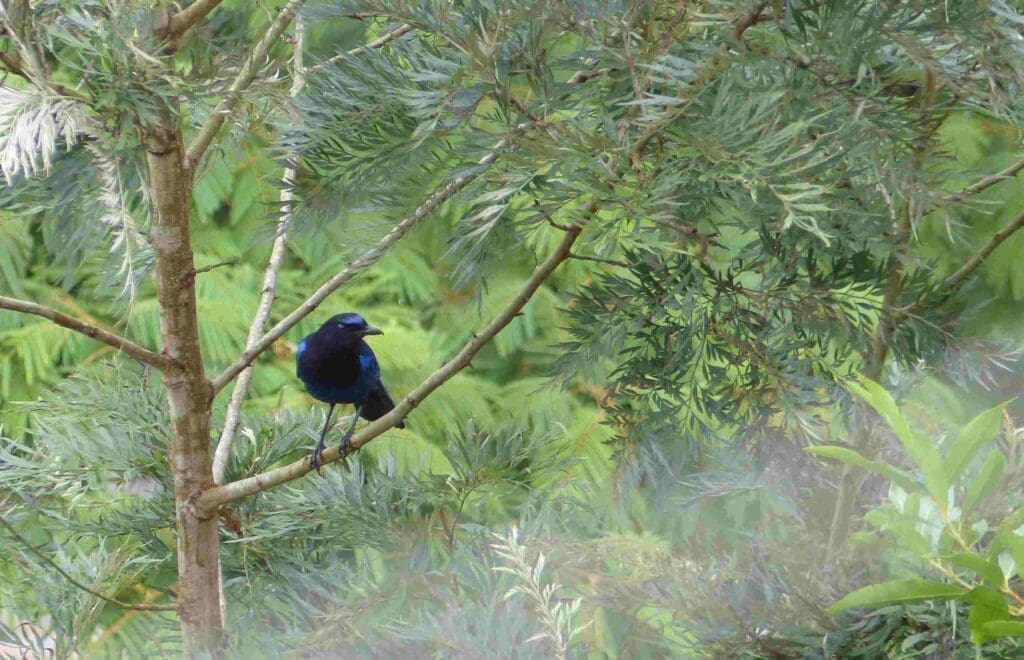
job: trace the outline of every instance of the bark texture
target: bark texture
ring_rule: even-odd
[[[200,514],[192,500],[193,496],[212,486],[210,439],[210,414],[213,390],[205,375],[200,348],[195,288],[195,273],[189,228],[191,174],[185,166],[183,145],[180,132],[169,118],[164,124],[152,130],[147,143],[149,173],[154,199],[154,213],[151,240],[155,256],[154,274],[160,311],[160,323],[165,352],[178,366],[163,371],[163,382],[167,393],[171,423],[172,441],[169,451],[175,489],[178,575],[178,607],[187,655],[217,654],[223,643],[223,624],[220,600],[219,548],[217,518]]]

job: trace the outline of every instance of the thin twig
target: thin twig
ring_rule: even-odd
[[[196,269],[195,268],[194,274],[198,275],[199,274],[209,272],[218,268],[237,264],[239,260],[236,258],[226,260]]]
[[[749,28],[766,19],[764,18],[763,13],[768,3],[767,1],[762,1],[757,3],[752,9],[741,16],[737,22],[734,34],[737,41],[742,41],[743,35]]]
[[[228,88],[225,95],[217,105],[188,148],[185,157],[185,166],[194,171],[198,163],[220,129],[232,114],[242,97],[241,93],[252,83],[270,50],[290,23],[305,0],[290,0],[286,6],[281,9],[279,14],[265,34],[257,43],[243,64],[235,79]]]
[[[380,48],[390,42],[401,37],[415,29],[411,24],[404,24],[393,30],[387,32],[377,39],[364,45],[334,56],[330,58],[323,63],[309,68],[312,73],[318,71],[328,64],[335,64],[346,61],[352,58],[363,54],[371,50]]]
[[[398,222],[376,245],[331,278],[294,310],[286,316],[261,337],[251,348],[247,348],[236,361],[213,379],[212,384],[215,393],[222,389],[275,341],[312,312],[332,293],[375,263],[416,225],[444,203],[453,197],[481,174],[483,169],[458,176],[434,191],[410,214]],[[479,161],[478,165],[484,167],[491,165],[513,141],[515,135],[530,127],[532,123],[524,123],[516,127]]]
[[[1014,177],[1024,169],[1024,159],[1015,162],[1003,170],[995,174],[983,178],[975,183],[964,188],[959,194],[955,196],[955,201],[960,201],[965,197],[979,193],[1001,182]]]
[[[364,427],[352,437],[349,443],[352,450],[358,449],[391,428],[421,403],[430,394],[465,368],[480,349],[513,320],[550,274],[569,257],[571,249],[582,230],[582,222],[567,232],[558,246],[533,272],[517,296],[451,360],[438,369],[398,403],[389,413]],[[305,456],[289,465],[203,491],[199,498],[199,508],[209,512],[226,503],[240,499],[299,478],[311,471],[310,461]],[[339,460],[339,447],[330,447],[323,453],[322,464]],[[583,221],[597,212],[597,204],[592,202]]]
[[[53,309],[31,302],[0,296],[0,308],[46,318],[56,324],[84,335],[122,351],[132,358],[161,370],[169,369],[175,366],[174,362],[165,355],[151,351],[131,341],[102,328],[85,322]]]
[[[985,245],[973,255],[958,269],[944,280],[944,287],[941,298],[935,303],[936,307],[942,305],[954,295],[965,283],[968,277],[975,272],[1000,245],[1012,235],[1024,227],[1024,212],[1021,212],[1003,228],[993,234]],[[921,295],[910,307],[907,313],[912,314],[919,311],[929,303],[928,296]]]
[[[627,261],[607,259],[592,256],[580,255],[576,253],[570,253],[569,258],[583,261],[587,261],[611,265],[625,268],[629,268],[631,266]]]
[[[271,253],[264,275],[260,302],[249,329],[246,344],[247,349],[252,348],[263,332],[275,298],[277,278],[285,257],[288,240],[288,233],[293,215],[294,185],[296,170],[292,164],[284,168],[280,198],[282,212],[276,228],[276,234]],[[224,480],[231,446],[239,423],[241,408],[249,389],[253,374],[253,367],[251,363],[241,372],[233,390],[225,415],[224,425],[215,450],[212,467],[214,483],[221,484]],[[298,95],[305,83],[305,72],[303,60],[303,48],[305,40],[305,22],[302,18],[296,20],[295,41],[293,56],[293,80],[290,94],[293,98]]]
[[[17,541],[21,545],[38,557],[46,564],[53,568],[72,585],[99,599],[125,609],[141,611],[173,611],[177,608],[173,605],[159,605],[126,603],[98,592],[84,585],[65,571],[51,558],[37,548],[21,535],[4,517],[0,515],[0,522]]]
[[[0,70],[5,70],[9,73],[19,76],[37,87],[41,85],[36,77],[30,75],[24,68],[22,64],[22,59],[19,55],[4,52],[0,52]],[[89,100],[87,96],[76,90],[61,84],[56,84],[51,81],[45,81],[45,87],[57,95],[72,98],[83,101]]]
[[[974,255],[957,270],[946,279],[944,283],[947,290],[945,295],[950,296],[957,291],[968,277],[986,260],[988,256],[1008,238],[1024,226],[1024,212],[1022,212],[1000,230],[994,233],[988,242]]]
[[[595,69],[587,69],[576,71],[566,82],[570,84],[581,84],[608,74],[613,69],[606,67],[605,68]]]

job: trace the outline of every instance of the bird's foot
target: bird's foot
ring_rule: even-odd
[[[323,463],[322,459],[325,448],[324,442],[320,441],[314,450],[310,460],[310,467],[314,470],[316,470],[318,474],[322,475],[322,467]]]
[[[350,440],[353,434],[353,433],[349,431],[343,438],[339,446],[339,460],[340,458],[343,462],[349,454],[355,449],[351,447]]]

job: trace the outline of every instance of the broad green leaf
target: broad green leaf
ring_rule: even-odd
[[[967,423],[950,447],[945,459],[948,482],[952,485],[958,479],[973,457],[981,447],[995,438],[1001,425],[1003,413],[1005,402],[978,415]]]
[[[887,464],[870,460],[858,453],[847,448],[835,446],[816,446],[805,448],[805,451],[813,455],[836,460],[877,473],[890,479],[909,491],[917,491],[920,487],[909,474]]]
[[[968,487],[965,510],[971,509],[987,497],[998,484],[999,479],[1005,467],[1005,458],[1001,450],[993,448],[990,452],[983,466]]]
[[[1002,586],[1004,582],[1004,578],[1001,569],[994,563],[974,553],[964,552],[944,558],[945,561],[959,568],[974,572],[992,586],[997,588]]]
[[[1024,537],[1019,536],[1011,531],[1005,531],[999,530],[989,549],[990,555],[996,555],[1004,548],[1010,552],[1018,572],[1024,570]]]
[[[943,512],[947,509],[949,485],[941,456],[931,441],[912,430],[899,411],[893,399],[882,386],[863,376],[859,383],[849,383],[849,388],[873,407],[887,422],[897,436],[910,458],[918,468],[929,493]]]
[[[830,607],[829,611],[835,614],[851,608],[864,607],[880,607],[893,604],[918,602],[936,599],[945,600],[963,597],[969,591],[957,585],[930,581],[916,578],[909,578],[873,585],[859,589],[849,594]]]
[[[979,645],[992,638],[985,629],[986,625],[993,622],[1005,620],[1009,615],[1009,609],[1003,596],[996,590],[986,587],[978,587],[971,591],[966,599],[972,602],[968,619],[971,632],[971,637],[974,644]]]
[[[1024,636],[1024,621],[1004,620],[999,621],[992,621],[985,623],[982,627],[984,634],[990,639],[1007,636]]]

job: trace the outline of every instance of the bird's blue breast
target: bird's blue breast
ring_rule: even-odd
[[[353,379],[351,373],[345,374],[346,378],[330,369],[328,373],[318,372],[311,372],[303,368],[303,355],[308,350],[306,340],[298,344],[296,356],[299,366],[298,375],[305,385],[310,395],[319,400],[330,403],[348,403],[359,404],[365,399],[368,393],[380,380],[380,369],[372,350],[365,343],[360,349],[358,355],[358,372]]]

